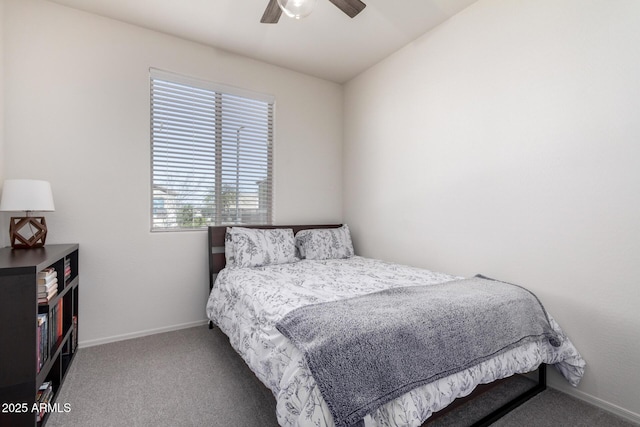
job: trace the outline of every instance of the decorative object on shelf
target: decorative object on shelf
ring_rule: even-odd
[[[55,211],[54,204],[50,183],[46,181],[25,179],[8,179],[4,181],[0,205],[0,211],[25,211],[25,217],[11,217],[10,228],[10,234],[11,246],[15,249],[24,249],[35,248],[44,246],[47,233],[46,221],[43,216],[38,217],[30,216],[32,211]]]

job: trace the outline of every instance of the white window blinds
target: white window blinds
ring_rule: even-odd
[[[209,225],[244,224],[271,224],[272,205],[273,98],[184,77],[152,69],[151,74],[152,201],[152,230],[157,231],[203,228]]]

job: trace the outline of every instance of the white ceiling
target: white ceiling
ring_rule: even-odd
[[[327,0],[318,0],[315,11],[305,19],[295,20],[282,15],[278,24],[261,24],[259,21],[269,0],[50,0],[60,4],[209,45],[339,83],[345,82],[476,1],[472,0],[363,0],[368,6],[352,20]]]

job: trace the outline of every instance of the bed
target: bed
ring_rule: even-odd
[[[327,314],[326,323],[317,327],[322,331],[338,329],[341,323],[330,309],[350,311],[363,306],[359,298],[368,303],[371,298],[387,298],[387,293],[421,290],[451,289],[451,284],[474,286],[473,280],[481,281],[482,287],[495,281],[482,277],[472,280],[441,273],[355,256],[347,225],[297,225],[293,226],[265,226],[234,228],[237,234],[229,234],[226,227],[209,227],[210,293],[206,308],[211,327],[215,325],[227,335],[231,344],[255,374],[275,394],[277,421],[283,426],[419,426],[445,412],[445,408],[459,404],[461,398],[467,399],[505,378],[538,370],[537,384],[480,420],[476,425],[487,425],[506,412],[544,389],[547,364],[552,365],[573,385],[577,385],[584,372],[584,360],[553,318],[540,306],[548,327],[546,334],[501,347],[501,351],[465,364],[461,370],[442,370],[417,382],[407,380],[399,387],[392,385],[395,394],[385,400],[367,395],[369,387],[357,386],[358,399],[369,399],[355,410],[337,403],[332,388],[346,387],[344,394],[354,394],[350,386],[361,381],[349,378],[348,371],[342,379],[321,378],[330,375],[342,377],[318,364],[318,357],[310,355],[308,346],[289,330],[302,319]],[[351,363],[354,358],[347,350],[334,349],[330,356],[336,358],[335,366]],[[262,253],[260,239],[272,239],[280,249]],[[394,368],[407,362],[396,362],[398,350],[389,356]],[[367,329],[372,322],[362,320],[362,328]],[[296,253],[290,252],[291,238],[294,243]],[[425,363],[424,358],[426,351],[416,357]],[[365,340],[365,345],[373,345],[370,337]],[[357,300],[357,306],[343,306]],[[402,304],[410,304],[414,294]],[[358,315],[357,319],[365,319],[366,313]],[[377,363],[369,360],[358,365]],[[376,336],[399,335],[377,333]],[[377,353],[361,350],[355,353]],[[431,337],[428,341],[433,342],[439,339]],[[374,359],[385,359],[377,354]],[[229,248],[238,248],[236,254]]]

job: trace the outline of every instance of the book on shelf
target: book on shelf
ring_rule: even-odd
[[[57,287],[53,288],[48,292],[46,293],[38,293],[38,304],[47,304],[56,294],[57,296]]]
[[[58,316],[57,321],[57,335],[56,340],[60,338],[63,334],[63,299],[60,299],[58,303],[57,312]]]
[[[37,276],[39,277],[37,278],[43,278],[57,274],[56,273],[56,271],[54,267],[48,267],[38,272]]]
[[[57,339],[56,335],[57,327],[57,322],[58,318],[57,313],[57,305],[50,308],[49,313],[50,324],[49,327],[49,340],[51,348],[54,349],[56,344]]]
[[[36,403],[38,408],[42,408],[37,415],[37,422],[42,421],[46,412],[46,404],[50,403],[53,395],[53,385],[51,381],[45,381],[40,387],[36,395]]]
[[[48,288],[41,288],[39,285],[37,293],[39,298],[44,297],[55,295],[56,292],[57,294],[58,286],[57,282],[53,282]]]
[[[59,287],[58,286],[58,282],[57,278],[53,278],[52,280],[46,283],[40,284],[37,285],[38,292],[48,292],[50,289]]]
[[[44,269],[37,273],[37,278],[38,280],[42,279],[44,283],[45,282],[50,279],[54,277],[57,277],[57,273],[54,267],[48,267]]]
[[[49,314],[49,332],[50,336],[49,341],[52,348],[56,345],[58,341],[61,337],[63,333],[63,301],[62,299],[50,309]]]
[[[47,359],[49,351],[48,342],[48,316],[45,312],[37,315],[37,343],[38,347],[37,366],[38,373],[42,367]]]
[[[43,285],[49,283],[54,280],[57,280],[57,274],[56,270],[52,268],[48,268],[38,273],[37,278],[37,284],[39,285]]]
[[[74,315],[72,318],[72,335],[71,339],[72,345],[72,352],[76,352],[75,351],[77,347],[78,337],[78,333],[77,329],[78,325],[78,320],[77,316]]]
[[[64,261],[64,277],[65,283],[70,279],[71,275],[71,262],[70,258],[65,258]]]

